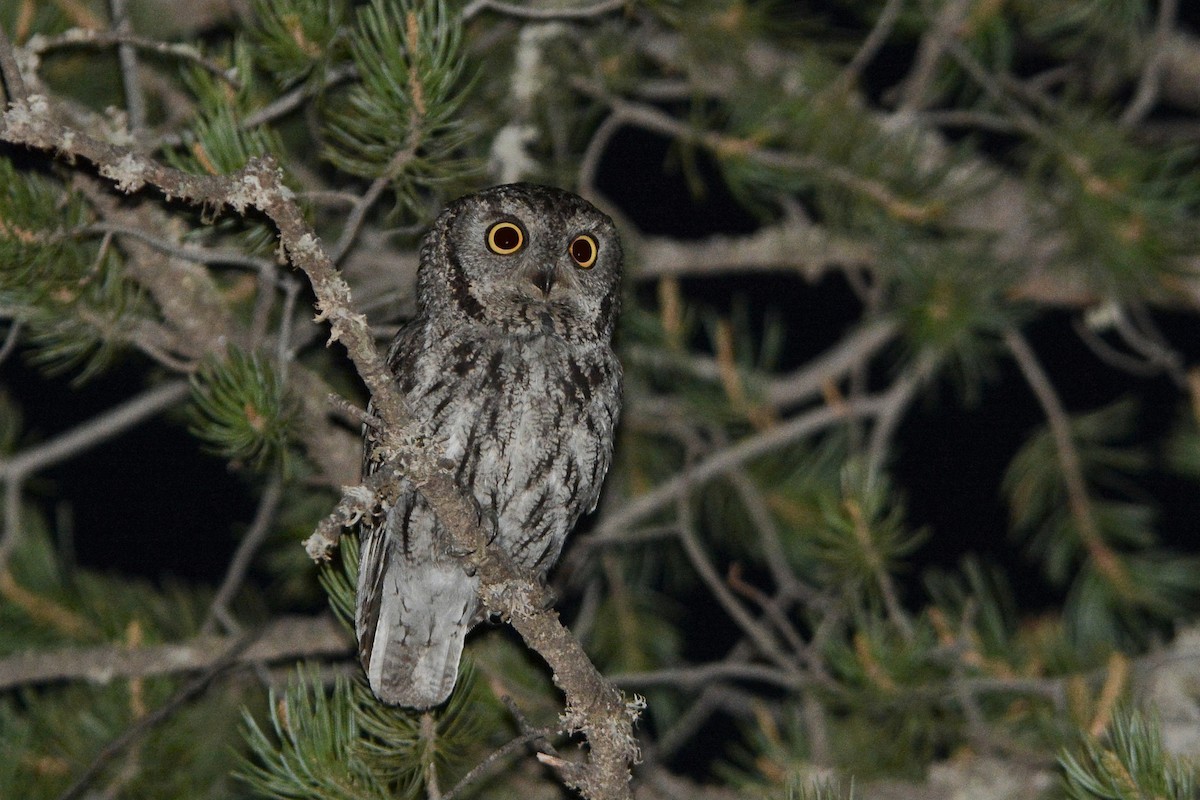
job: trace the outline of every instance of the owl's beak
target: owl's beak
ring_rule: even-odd
[[[532,276],[532,282],[544,295],[548,297],[555,282],[555,271],[553,267],[538,269]]]

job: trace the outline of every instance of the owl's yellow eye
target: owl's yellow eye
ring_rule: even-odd
[[[589,269],[595,264],[598,252],[598,247],[595,239],[586,234],[580,234],[572,240],[568,248],[570,255],[579,268]]]
[[[524,243],[524,235],[522,229],[517,225],[511,222],[504,221],[493,224],[487,231],[487,245],[492,252],[502,255],[510,255],[520,250]]]

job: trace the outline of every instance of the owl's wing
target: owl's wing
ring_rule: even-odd
[[[454,687],[465,637],[477,605],[478,578],[468,576],[457,561],[445,555],[446,534],[422,495],[405,480],[396,503],[381,520],[364,522],[361,528],[360,560],[357,593],[356,628],[360,658],[374,694],[385,703],[421,709],[433,707],[445,701]],[[418,326],[411,325],[401,330],[388,354],[387,361],[405,393],[413,388],[406,382],[416,369],[412,361],[423,349]],[[364,475],[378,467],[372,459],[375,441],[370,428],[364,429]]]
[[[467,575],[457,561],[443,554],[444,533],[424,498],[409,485],[381,524],[364,528],[360,559],[356,629],[361,659],[374,694],[384,703],[422,709],[435,706],[446,700],[454,687],[463,646],[477,603],[478,578]]]

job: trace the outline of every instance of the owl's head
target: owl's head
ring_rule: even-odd
[[[418,281],[418,305],[422,314],[444,315],[497,327],[508,333],[525,334],[553,333],[570,340],[598,338],[606,342],[611,336],[618,305],[622,250],[613,220],[582,198],[557,188],[530,184],[499,185],[456,200],[442,212],[423,243]]]

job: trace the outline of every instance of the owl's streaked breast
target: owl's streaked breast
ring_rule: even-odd
[[[520,564],[542,572],[556,561],[566,535],[580,515],[593,507],[611,459],[621,380],[620,366],[607,343],[571,344],[555,336],[516,337],[500,335],[474,335],[469,327],[423,346],[403,374],[416,377],[402,382],[416,416],[427,421],[429,434],[440,443],[442,458],[457,464],[456,477],[461,487],[470,488],[483,509],[496,515],[499,544]]]

